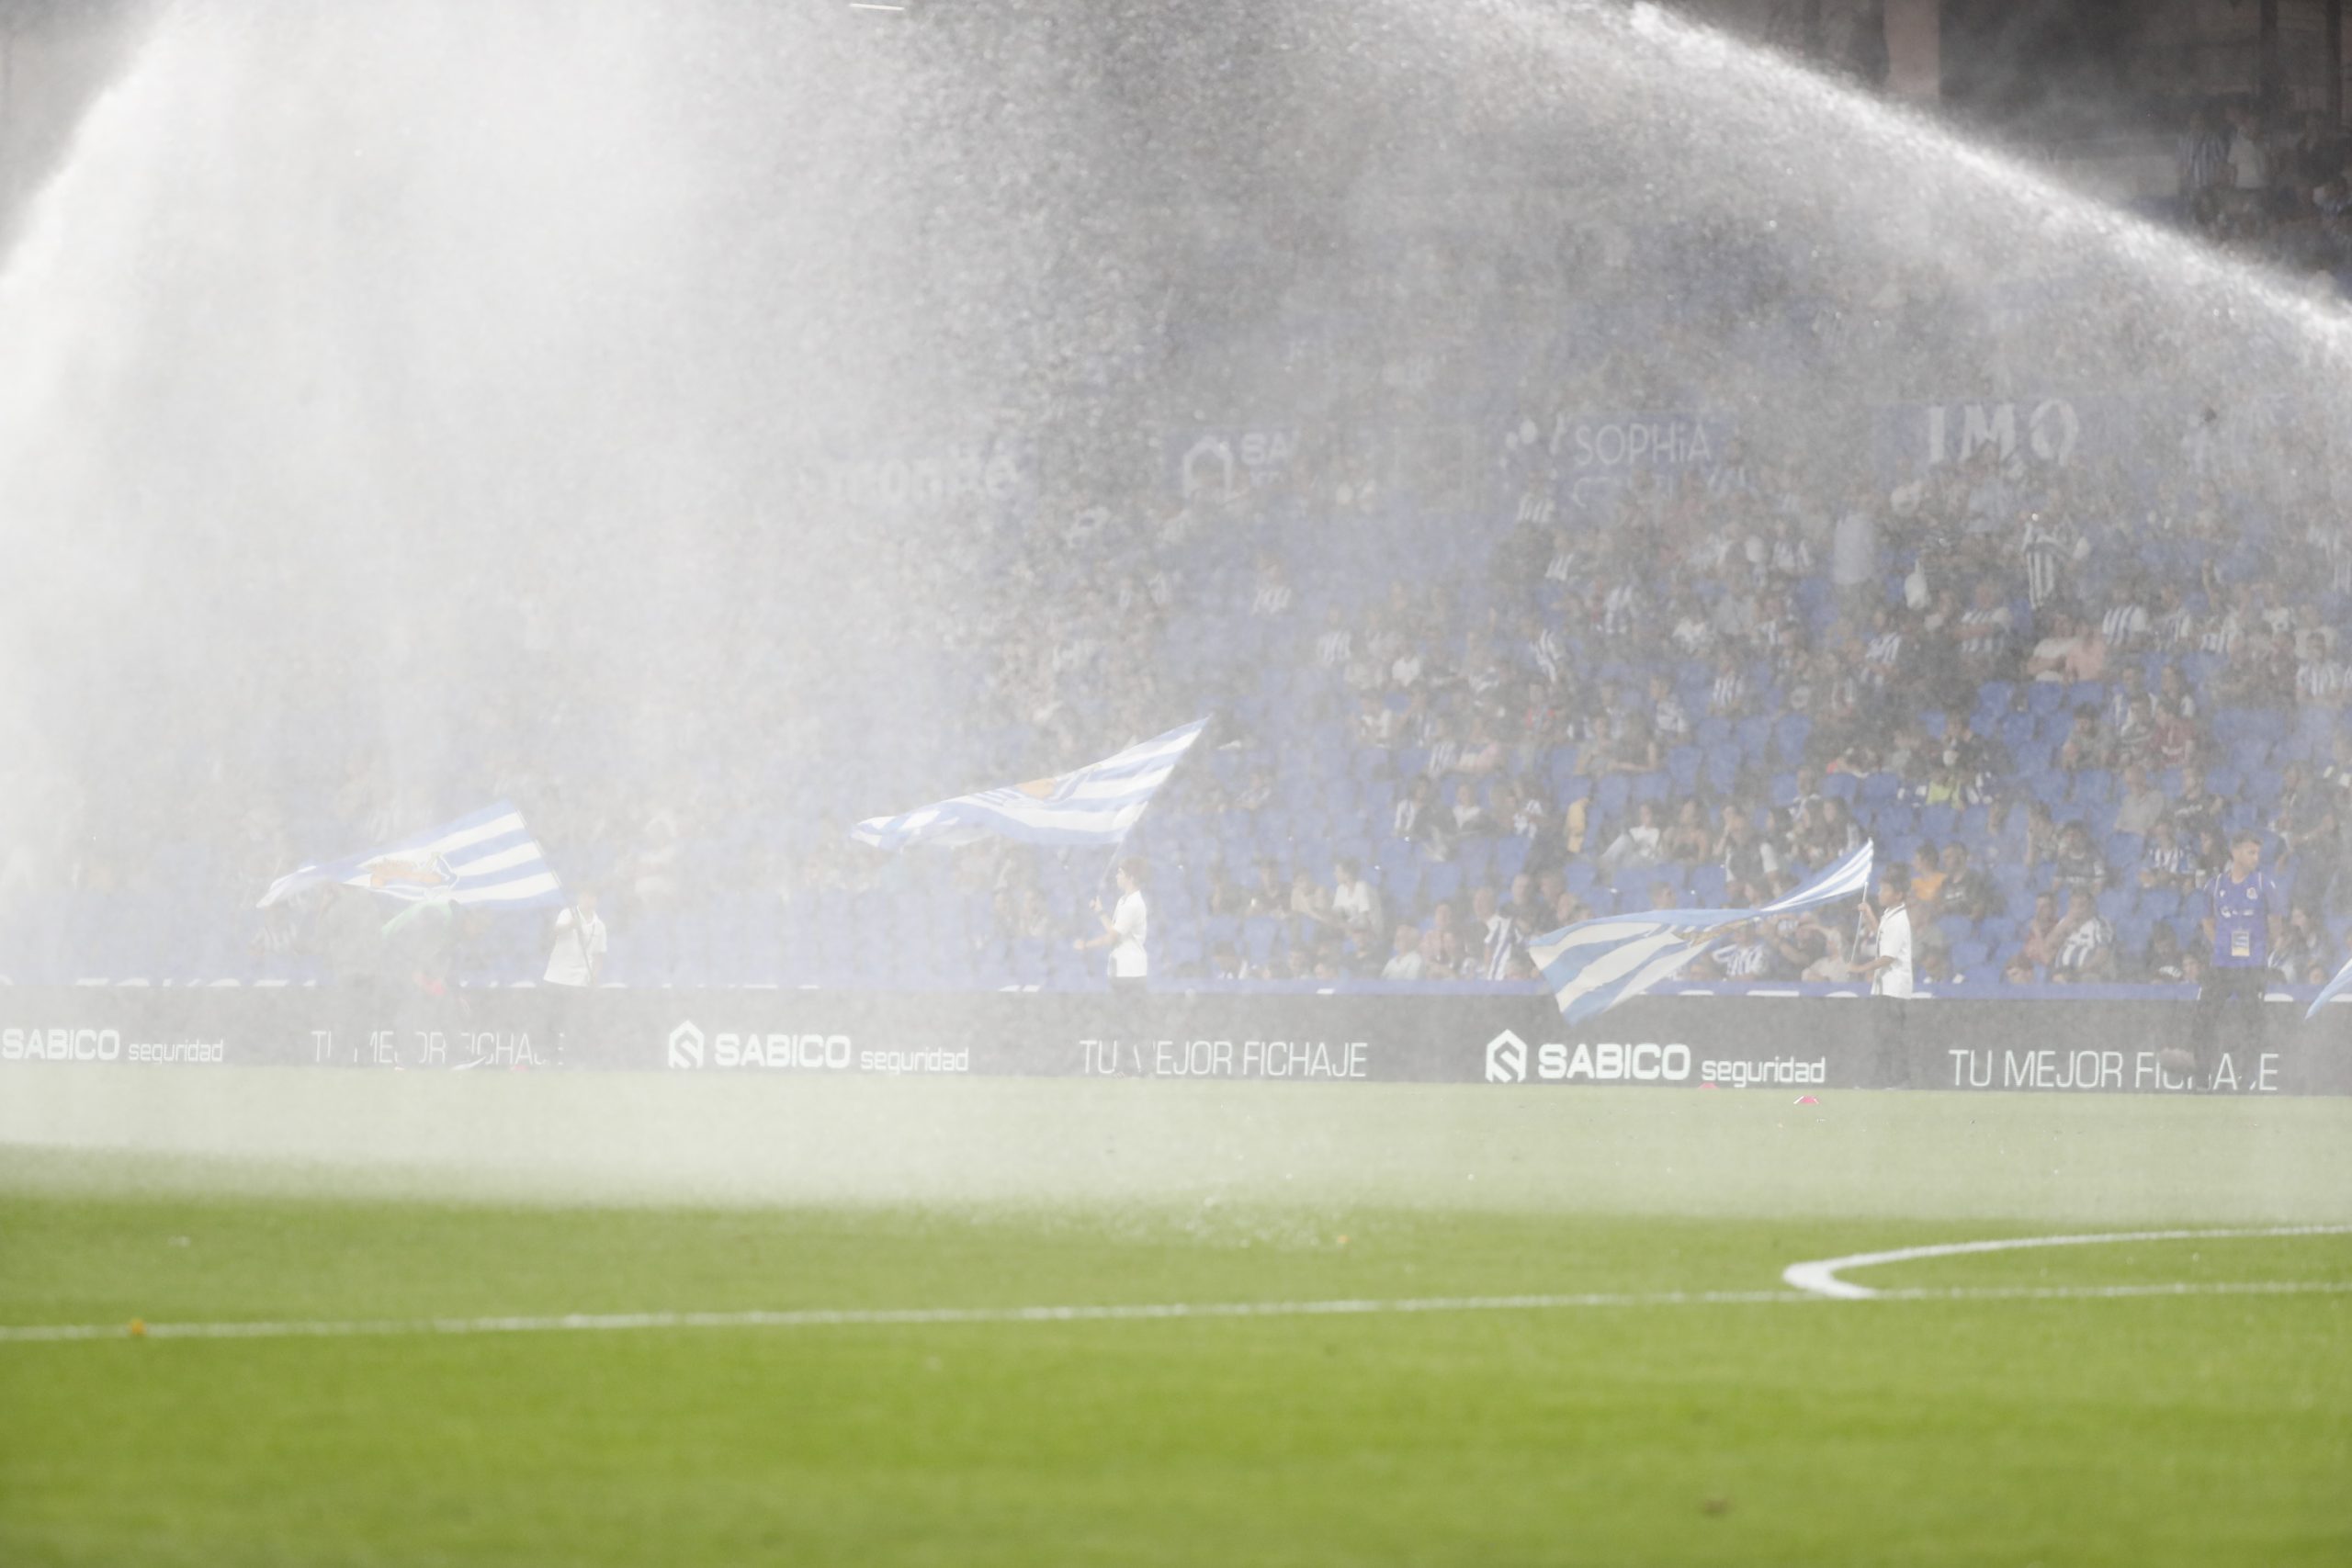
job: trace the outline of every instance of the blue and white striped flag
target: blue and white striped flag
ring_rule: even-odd
[[[564,901],[560,885],[516,807],[503,802],[386,847],[328,863],[304,866],[276,880],[258,905],[264,908],[308,886],[331,883],[365,889],[413,904],[441,899],[456,904],[522,908],[558,906]]]
[[[2306,1021],[2315,1016],[2321,1009],[2352,986],[2352,962],[2348,962],[2321,990],[2307,1011]]]
[[[1569,1022],[1585,1021],[1668,979],[1712,943],[1713,932],[1751,920],[1825,905],[1860,895],[1869,889],[1873,847],[1866,843],[1803,888],[1760,909],[1666,909],[1585,920],[1529,942],[1528,948]]]
[[[918,843],[961,844],[991,835],[1025,842],[1053,845],[1107,845],[1122,841],[1204,728],[1204,718],[1131,747],[1112,757],[1057,777],[960,796],[898,816],[876,818],[858,823],[851,835],[860,841],[889,851]]]

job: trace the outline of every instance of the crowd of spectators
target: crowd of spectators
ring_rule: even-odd
[[[2176,154],[2178,206],[2183,219],[2221,244],[2308,273],[2341,276],[2352,262],[2352,141],[2324,112],[2267,116],[2252,102],[2233,99],[2197,108],[2178,138]]]
[[[1527,978],[1526,937],[1596,913],[1674,904],[1759,907],[1866,838],[1910,865],[1922,977],[1968,985],[2195,980],[2197,889],[2220,868],[2232,829],[2254,828],[2293,895],[2294,919],[2273,964],[2284,981],[2314,983],[2344,960],[2341,867],[2352,841],[2352,734],[2343,726],[2352,535],[2327,514],[2295,522],[2228,514],[2211,487],[2185,486],[2150,524],[2130,523],[2061,469],[2029,475],[1991,449],[1895,488],[1807,485],[1766,464],[1634,484],[1570,526],[1539,482],[1476,572],[1374,580],[1329,569],[1310,592],[1270,546],[1229,588],[1231,617],[1280,628],[1260,643],[1287,671],[1231,712],[1227,746],[1156,821],[1173,960],[1194,959],[1186,896],[1196,896],[1201,969],[1232,977]],[[1787,917],[1735,932],[1690,972],[1708,980],[1843,981],[1857,957],[1849,921]],[[1125,621],[1144,659],[1157,651],[1148,614]]]

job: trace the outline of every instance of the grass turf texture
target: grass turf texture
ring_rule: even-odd
[[[865,1326],[471,1337],[0,1344],[0,1562],[2343,1562],[2352,1549],[2352,1295],[1591,1308],[1409,1316]],[[2352,1220],[2346,1109],[2339,1106],[1846,1095],[1802,1117],[1781,1096],[1085,1085],[802,1086],[760,1108],[788,1133],[859,1122],[874,1106],[985,1104],[1001,1166],[982,1201],[920,1204],[831,1192],[822,1204],[574,1206],[481,1201],[498,1175],[280,1167],[18,1147],[0,1155],[0,1322],[47,1323],[1267,1300],[1774,1288],[1787,1262],[1883,1247],[2092,1227]],[[1860,1275],[1880,1288],[2352,1279],[2352,1236],[2143,1244],[1926,1260]],[[575,1087],[280,1075],[324,1122],[452,1105],[563,1122]],[[1118,1126],[1129,1157],[1103,1201],[1062,1189],[1066,1151],[1023,1154],[1031,1117]],[[1257,1174],[1201,1187],[1184,1155],[1216,1134]],[[971,1123],[927,1130],[979,1155]]]

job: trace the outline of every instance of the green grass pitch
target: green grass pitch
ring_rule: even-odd
[[[1865,1270],[1857,1282],[1926,1292],[2134,1285],[2330,1287],[2294,1292],[1657,1303],[1344,1315],[827,1325],[307,1338],[0,1341],[0,1563],[2344,1563],[2352,1544],[2352,1235],[2134,1243],[1939,1258]],[[1291,1086],[407,1077],[280,1072],[182,1078],[18,1074],[0,1109],[0,1325],[120,1325],[619,1314],[1777,1292],[1790,1262],[1939,1242],[2092,1230],[2352,1223],[2352,1104],[1846,1094],[1801,1109],[1785,1095]]]

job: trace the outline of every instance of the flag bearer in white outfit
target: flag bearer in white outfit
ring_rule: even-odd
[[[1110,949],[1110,971],[1114,990],[1142,990],[1148,976],[1148,913],[1141,883],[1146,864],[1140,857],[1128,857],[1120,863],[1117,872],[1118,898],[1113,909],[1106,914],[1099,898],[1093,903],[1093,912],[1103,929],[1098,935],[1076,943],[1080,951],[1106,947]]]
[[[1911,1084],[1915,1072],[1906,1049],[1905,1018],[1907,1003],[1914,994],[1913,931],[1907,903],[1909,868],[1898,863],[1886,866],[1881,876],[1878,908],[1874,913],[1867,900],[1863,906],[1865,919],[1875,925],[1877,955],[1857,972],[1871,977],[1873,997],[1894,1004],[1879,1009],[1880,1020],[1875,1030],[1882,1083],[1889,1088]]]

